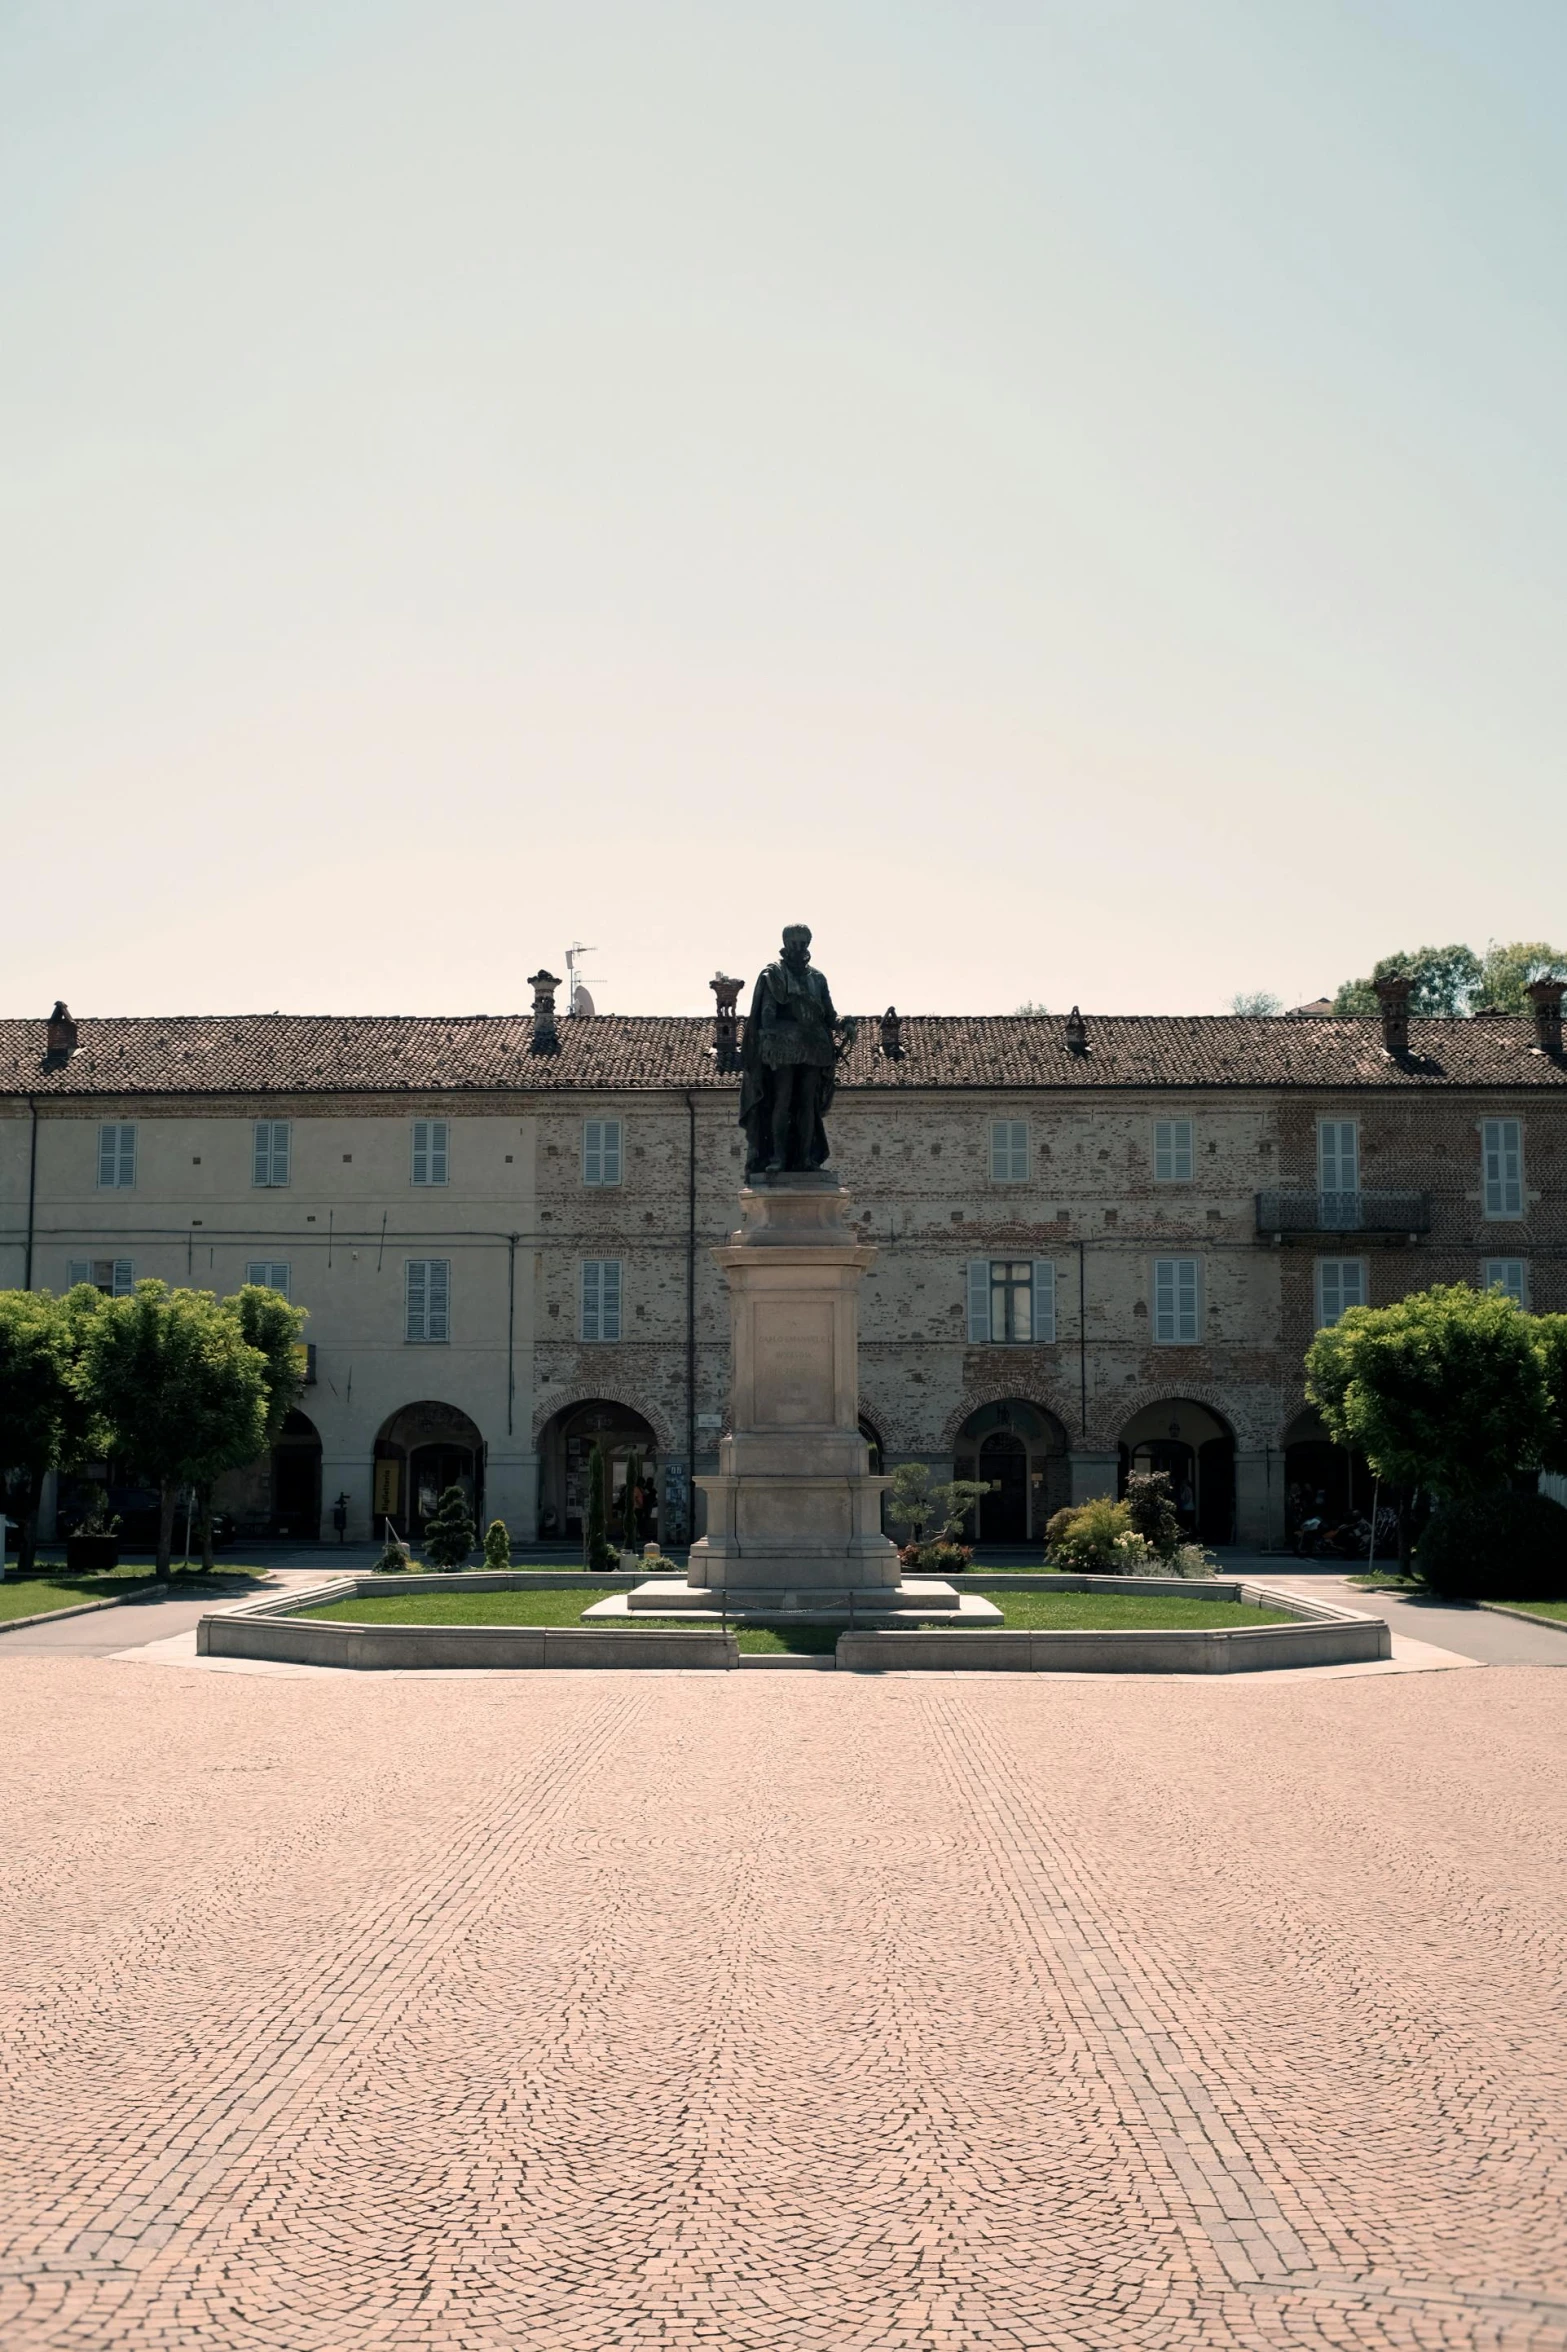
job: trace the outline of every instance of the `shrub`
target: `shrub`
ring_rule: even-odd
[[[1418,1578],[1430,1587],[1454,1598],[1503,1598],[1520,1600],[1567,1597],[1567,1509],[1543,1495],[1497,1489],[1471,1497],[1451,1499],[1440,1505],[1420,1536],[1413,1564]]]
[[[484,1566],[493,1571],[508,1569],[511,1563],[511,1548],[509,1534],[504,1522],[498,1517],[491,1521],[484,1534],[483,1545]]]
[[[923,1571],[946,1575],[963,1572],[971,1565],[972,1551],[970,1547],[948,1540],[942,1539],[917,1548],[916,1563]]]
[[[411,1566],[411,1556],[406,1546],[394,1538],[388,1538],[382,1553],[375,1563],[372,1572],[376,1574],[390,1574],[405,1571]]]
[[[1181,1541],[1181,1532],[1172,1494],[1169,1473],[1162,1471],[1132,1472],[1127,1481],[1124,1498],[1131,1530],[1143,1539],[1151,1552],[1163,1559],[1172,1558]]]
[[[1158,1573],[1164,1564],[1147,1537],[1130,1527],[1114,1540],[1112,1573],[1135,1575],[1149,1575]]]
[[[1110,1574],[1127,1572],[1115,1553],[1118,1539],[1131,1531],[1127,1506],[1107,1496],[1096,1498],[1053,1517],[1047,1530],[1051,1563],[1078,1573]]]
[[[436,1568],[448,1572],[457,1570],[473,1550],[476,1532],[464,1490],[454,1483],[440,1496],[435,1511],[426,1519],[423,1538],[426,1555]]]
[[[1187,1541],[1178,1545],[1174,1554],[1165,1565],[1166,1573],[1188,1579],[1210,1577],[1217,1573],[1217,1564],[1201,1544]]]

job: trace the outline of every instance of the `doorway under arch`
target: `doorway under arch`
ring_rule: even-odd
[[[636,1522],[641,1540],[660,1540],[659,1513],[658,1440],[649,1422],[634,1409],[612,1399],[594,1398],[563,1409],[546,1423],[540,1437],[540,1535],[582,1541],[588,1494],[589,1461],[595,1443],[601,1447],[608,1463],[607,1500],[611,1541],[624,1542],[625,1477],[633,1454],[640,1458],[643,1502]]]
[[[1309,1408],[1297,1415],[1284,1432],[1286,1532],[1292,1537],[1304,1518],[1322,1516],[1335,1525],[1356,1510],[1370,1518],[1376,1495],[1376,1478],[1362,1455],[1333,1443],[1319,1415]]]
[[[981,1544],[1013,1546],[1042,1541],[1049,1517],[1070,1499],[1069,1447],[1065,1431],[1053,1415],[1026,1400],[1003,1400],[982,1406],[962,1423],[954,1444],[954,1478],[984,1482],[988,1489],[978,1504],[973,1539]]]
[[[320,1539],[322,1512],[322,1440],[312,1421],[302,1411],[291,1410],[271,1451],[271,1484],[269,1534],[279,1539],[311,1541]]]
[[[1165,1471],[1170,1479],[1171,1491],[1183,1533],[1205,1544],[1228,1545],[1235,1539],[1235,1438],[1229,1424],[1210,1407],[1177,1396],[1142,1408],[1122,1429],[1119,1441],[1119,1491],[1123,1493],[1131,1471]]]
[[[475,1523],[483,1524],[484,1440],[468,1414],[443,1402],[425,1400],[400,1408],[383,1423],[374,1443],[373,1482],[374,1523],[378,1533],[388,1519],[400,1537],[416,1540],[422,1536],[425,1521],[443,1492],[454,1484],[462,1488]]]

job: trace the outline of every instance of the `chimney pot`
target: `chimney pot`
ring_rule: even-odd
[[[1409,1001],[1413,986],[1412,978],[1404,974],[1392,974],[1373,982],[1381,1013],[1385,1050],[1395,1058],[1405,1058],[1409,1051]]]
[[[714,1047],[717,1070],[727,1072],[739,1068],[737,1000],[743,981],[720,972],[711,979],[710,985],[715,997]]]
[[[78,1044],[78,1028],[63,1000],[57,1000],[47,1022],[45,1067],[53,1069],[65,1066]]]
[[[1081,1055],[1089,1050],[1087,1024],[1078,1006],[1074,1003],[1065,1025],[1065,1049],[1074,1054]]]
[[[880,1025],[880,1041],[882,1055],[888,1059],[901,1059],[903,1050],[901,1040],[902,1020],[893,1006],[889,1006],[881,1018]]]
[[[1530,982],[1527,991],[1533,1010],[1537,1044],[1542,1052],[1560,1058],[1562,1051],[1562,1003],[1567,984],[1561,978],[1547,977]]]
[[[548,1054],[556,1052],[559,1044],[555,1011],[555,991],[560,984],[559,977],[542,968],[528,979],[534,993],[533,1022],[530,1052],[534,1054]]]

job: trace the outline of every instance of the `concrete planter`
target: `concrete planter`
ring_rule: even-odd
[[[1297,1622],[1225,1629],[1179,1628],[1114,1631],[1073,1630],[985,1633],[877,1632],[844,1634],[836,1647],[838,1668],[853,1671],[965,1671],[1220,1674],[1379,1661],[1391,1656],[1390,1628],[1379,1618],[1258,1585],[1214,1580],[1196,1588],[1206,1598],[1247,1601],[1289,1610]],[[1193,1593],[1193,1584],[1179,1580],[1053,1577],[1036,1580],[1041,1588]]]
[[[575,1668],[731,1668],[739,1662],[735,1637],[718,1629],[644,1629],[608,1633],[546,1627],[366,1624],[292,1615],[303,1606],[397,1591],[540,1589],[545,1579],[517,1572],[478,1572],[469,1576],[432,1575],[347,1577],[308,1592],[272,1597],[239,1611],[204,1616],[197,1625],[197,1654],[362,1670],[425,1670]],[[602,1583],[602,1579],[565,1575],[557,1589]]]

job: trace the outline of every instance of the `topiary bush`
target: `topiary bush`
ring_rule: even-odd
[[[1131,1565],[1125,1553],[1117,1550],[1119,1539],[1131,1532],[1127,1506],[1107,1496],[1090,1500],[1069,1511],[1055,1514],[1047,1526],[1050,1565],[1076,1573],[1110,1574],[1127,1573]]]
[[[380,1556],[376,1561],[372,1572],[379,1575],[403,1572],[411,1568],[411,1555],[407,1547],[395,1538],[389,1538]]]
[[[1417,1578],[1431,1588],[1453,1598],[1526,1600],[1567,1598],[1567,1509],[1542,1494],[1499,1489],[1441,1503],[1420,1535],[1413,1563]]]
[[[1181,1542],[1181,1530],[1173,1499],[1169,1474],[1163,1471],[1138,1471],[1128,1475],[1124,1497],[1131,1531],[1142,1537],[1150,1552],[1162,1559],[1172,1558]]]
[[[443,1571],[454,1571],[462,1565],[474,1547],[476,1531],[464,1490],[454,1483],[440,1496],[435,1510],[426,1520],[423,1533],[424,1550],[431,1564]]]
[[[493,1519],[485,1531],[483,1542],[484,1566],[490,1570],[505,1570],[511,1566],[511,1547],[509,1533],[504,1522],[498,1517]]]

